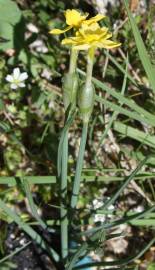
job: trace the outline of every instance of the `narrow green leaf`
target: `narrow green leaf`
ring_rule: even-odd
[[[61,169],[62,154],[62,150],[63,142],[67,132],[73,121],[75,117],[76,113],[76,111],[75,110],[71,110],[67,120],[61,134],[59,145],[58,150],[57,168],[58,170],[58,177],[60,177]]]
[[[145,164],[146,162],[150,157],[151,156],[147,156],[147,157],[143,159],[145,160],[142,160],[134,171],[128,176],[124,182],[119,188],[117,192],[107,201],[101,209],[105,209],[109,207],[110,205],[114,204],[114,203],[116,200],[127,186],[131,181],[132,180],[133,180],[135,176]]]
[[[136,112],[133,112],[123,108],[121,106],[114,104],[114,103],[104,99],[99,96],[96,95],[95,98],[96,101],[103,104],[107,107],[113,110],[114,111],[118,112],[117,113],[125,115],[132,119],[134,119],[141,122],[146,123],[153,126],[154,128],[155,124],[155,120],[150,119],[145,117],[141,115]]]
[[[78,236],[85,236],[90,235],[94,233],[98,232],[98,231],[103,229],[108,230],[115,227],[125,223],[131,223],[132,221],[139,220],[147,216],[147,215],[155,210],[155,206],[153,206],[149,208],[148,209],[143,211],[139,213],[133,214],[132,215],[121,218],[118,220],[114,221],[110,223],[105,223],[101,225],[96,227],[80,233],[78,233]]]
[[[110,53],[105,50],[105,55],[109,54],[108,55],[108,56],[111,62],[125,75],[126,73],[126,69],[121,66],[118,62],[115,56],[114,58]],[[133,77],[128,73],[130,72],[127,72],[127,77],[134,85],[138,87],[137,83]],[[126,60],[127,62],[127,59]]]
[[[87,230],[87,231],[77,234],[80,236],[86,236],[87,234],[87,238],[90,241],[85,242],[78,248],[77,252],[73,255],[68,263],[67,267],[69,267],[66,269],[70,270],[74,267],[77,261],[80,256],[86,256],[86,254],[88,254],[90,250],[89,249],[90,242],[97,241],[98,237],[100,237],[100,234],[103,229],[108,229],[109,232],[109,229],[122,224],[127,223],[132,220],[142,218],[147,214],[155,210],[155,206],[153,206],[148,209],[141,212],[125,218],[115,221],[111,223],[104,224],[95,228]],[[128,258],[131,262],[131,258],[133,258],[133,257]],[[138,254],[140,255],[142,252],[142,251]],[[136,255],[136,258],[137,258],[138,255]],[[116,265],[120,265],[122,264],[118,264]],[[153,243],[155,240],[154,238]],[[133,260],[135,259],[135,256],[134,258]],[[152,246],[152,241],[151,244]],[[123,263],[124,265],[124,260]],[[113,265],[112,263],[111,266]],[[88,237],[89,235],[89,238]],[[149,244],[150,246],[150,243]],[[147,246],[148,248],[148,245]]]
[[[135,40],[139,55],[141,61],[144,69],[148,77],[149,81],[150,84],[153,90],[154,92],[155,90],[155,78],[154,73],[155,75],[155,70],[151,63],[151,62],[143,41],[140,33],[136,23],[134,19],[130,10],[129,9],[127,0],[124,0],[124,2],[128,15],[132,29]]]
[[[117,266],[126,265],[134,261],[135,260],[140,258],[155,242],[155,238],[153,238],[139,253],[133,256],[131,256],[126,259],[118,260],[119,261],[105,262],[97,262],[84,264],[73,268],[73,269],[77,270],[75,269],[83,269],[97,266],[101,267],[99,266]]]
[[[37,244],[51,255],[57,263],[59,260],[59,256],[54,249],[50,248],[48,245],[40,235],[31,227],[27,224],[22,221],[18,215],[14,212],[0,199],[0,207],[3,211],[7,213],[7,215],[13,219],[16,224],[32,238]]]
[[[96,182],[103,182],[108,183],[114,181],[123,181],[125,177],[121,176],[109,176],[105,174],[104,174],[100,176],[92,175],[88,175],[83,173],[80,180],[87,183],[95,181]],[[55,184],[57,180],[57,176],[24,176],[24,177],[28,182],[30,184],[39,184],[37,185],[44,184]],[[0,180],[0,185],[3,184],[5,184],[11,187],[12,187],[20,183],[21,179],[20,177],[6,177],[8,176],[2,177],[1,175]],[[154,173],[145,172],[137,174],[134,178],[135,180],[139,180],[154,179],[155,177],[155,173]],[[73,177],[69,176],[68,177],[68,178],[70,182],[73,181]],[[149,160],[153,160],[153,157],[149,157],[151,158],[145,163],[147,164],[151,161]]]
[[[21,177],[21,182],[25,191],[29,204],[30,208],[31,208],[32,214],[34,217],[38,222],[43,229],[47,229],[47,227],[46,223],[42,220],[38,214],[36,205],[35,204],[33,200],[33,199],[29,185],[28,181],[26,179],[22,178]]]
[[[127,137],[129,137],[142,143],[143,144],[147,145],[153,148],[155,148],[155,136],[151,135],[150,135],[147,133],[140,131],[137,129],[130,126],[124,124],[118,121],[117,120],[114,124],[114,125],[113,129],[118,132]]]
[[[109,130],[111,127],[118,114],[118,112],[116,111],[114,111],[107,126],[102,135],[98,145],[98,148],[103,144],[104,140],[106,137],[109,131]],[[122,95],[124,95],[125,90],[127,81],[127,77],[128,65],[128,58],[127,56],[126,62],[126,66],[123,82],[121,92]],[[120,105],[122,106],[123,104],[121,103]]]
[[[14,249],[16,250],[10,253],[10,254],[6,256],[1,259],[0,260],[0,264],[6,261],[11,258],[15,255],[22,251],[24,249],[32,243],[30,241],[28,242],[21,247],[16,249]]]
[[[144,118],[151,119],[153,125],[153,120],[155,123],[155,116],[144,109],[140,106],[136,104],[134,100],[128,98],[120,94],[120,92],[113,88],[107,87],[109,86],[99,80],[95,78],[93,78],[93,81],[95,85],[104,91],[105,91],[115,98],[120,102],[123,104],[127,105],[130,109],[135,111],[136,112],[140,115],[144,117]],[[85,77],[85,72],[84,72],[79,69],[78,70],[78,71],[81,75]]]

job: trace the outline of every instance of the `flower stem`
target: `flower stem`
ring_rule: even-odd
[[[77,161],[75,177],[74,179],[73,190],[71,200],[71,207],[72,209],[76,208],[79,193],[80,185],[80,180],[82,171],[84,156],[85,149],[87,137],[88,125],[88,123],[84,123],[83,125],[82,134],[80,145],[80,147]]]
[[[60,178],[61,182],[60,186],[61,198],[61,202],[60,206],[61,206],[60,212],[61,220],[61,252],[62,260],[66,260],[68,256],[68,220],[67,201],[67,184],[68,164],[68,130],[65,135],[64,140],[62,146],[62,151],[61,170],[61,176]],[[77,60],[78,53],[72,47],[71,51],[70,60],[69,70],[69,74],[73,76],[74,75],[76,70]],[[67,120],[67,119],[70,115],[70,111],[68,114],[68,117],[66,117],[66,122]],[[72,103],[71,106],[72,108]]]
[[[86,81],[85,88],[87,88],[91,85],[92,81],[93,63],[94,65],[93,61],[94,63],[94,50],[95,52],[94,48],[90,48],[88,52],[87,61],[87,68],[86,77]]]
[[[80,187],[80,181],[82,170],[83,165],[85,148],[86,144],[88,128],[89,117],[83,117],[83,125],[82,134],[79,151],[76,168],[75,177],[74,179],[73,188],[71,200],[71,208],[74,209],[75,209],[77,204]],[[91,89],[92,82],[92,78],[93,64],[95,48],[93,47],[89,49],[87,59],[87,66],[86,79],[85,86],[82,90],[88,93],[90,92],[88,91],[93,91]],[[85,95],[83,95],[83,96],[85,100]],[[89,104],[86,106],[89,107]],[[79,101],[82,102],[82,100]]]
[[[64,141],[62,147],[62,151],[61,176],[61,209],[60,213],[61,217],[61,251],[62,259],[64,260],[67,258],[68,254],[68,227],[67,208],[66,204],[67,200],[67,179],[68,155],[68,132],[66,132],[64,139]]]
[[[76,50],[72,47],[70,54],[70,58],[69,73],[71,74],[75,73],[77,64],[78,51]]]

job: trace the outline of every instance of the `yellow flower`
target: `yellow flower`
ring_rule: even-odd
[[[81,23],[84,25],[88,25],[88,26],[101,20],[104,18],[105,18],[105,16],[101,14],[97,14],[97,15],[87,20],[85,20]]]
[[[112,36],[112,35],[109,31],[108,33],[108,28],[104,27],[101,28],[98,23],[93,23],[89,25],[84,22],[81,27],[76,33],[76,36],[74,37],[66,38],[62,40],[62,44],[66,45],[70,45],[74,46],[74,49],[81,50],[87,50],[93,47],[96,48],[104,48],[109,49],[117,47],[121,45],[120,43],[109,40]]]
[[[89,14],[88,13],[82,14],[76,10],[72,9],[72,10],[69,9],[65,11],[66,24],[68,25],[65,29],[61,30],[62,29],[54,29],[49,32],[51,34],[61,34],[68,31],[73,28],[80,28],[82,24],[83,23],[87,25],[91,25],[93,23],[97,22],[105,17],[104,15],[100,14],[97,15],[87,20],[85,19],[87,18]]]
[[[70,10],[69,9],[65,11],[66,24],[73,27],[79,27],[79,24],[80,26],[82,22],[88,17],[88,13],[87,13],[83,15],[81,15],[81,13],[76,10],[72,9],[73,10]]]

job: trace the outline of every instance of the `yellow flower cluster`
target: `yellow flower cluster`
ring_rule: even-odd
[[[105,48],[107,49],[116,47],[120,46],[120,43],[114,42],[108,39],[112,37],[112,34],[107,31],[109,30],[105,27],[103,27],[101,28],[98,23],[94,23],[89,26],[83,24],[81,28],[80,28],[78,32],[76,32],[76,36],[74,37],[67,38],[63,39],[62,44],[67,45],[72,45],[78,50],[87,50],[92,47],[97,48]]]
[[[99,14],[87,20],[88,14],[89,13],[83,14],[75,10],[67,10],[65,13],[66,23],[68,26],[64,29],[62,30],[58,29],[54,29],[49,32],[52,34],[60,34],[68,31],[73,28],[75,29],[75,36],[72,36],[68,38],[66,38],[62,40],[62,44],[66,45],[70,45],[74,47],[74,49],[81,50],[87,50],[91,48],[104,48],[109,49],[117,47],[121,45],[120,43],[109,40],[112,36],[107,27],[100,27],[99,23],[97,22],[101,20],[106,17],[105,16],[101,14]]]

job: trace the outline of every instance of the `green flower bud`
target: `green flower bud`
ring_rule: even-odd
[[[77,74],[75,73],[72,74],[68,73],[64,76],[63,81],[63,98],[65,109],[66,110],[71,103],[73,105],[71,106],[76,106],[77,92],[78,87],[79,83],[78,84],[79,79]]]
[[[82,85],[79,91],[78,96],[78,104],[81,116],[82,119],[84,123],[88,123],[89,121],[89,119],[93,110],[95,98],[95,89],[93,84],[92,83],[86,86],[86,84]]]

